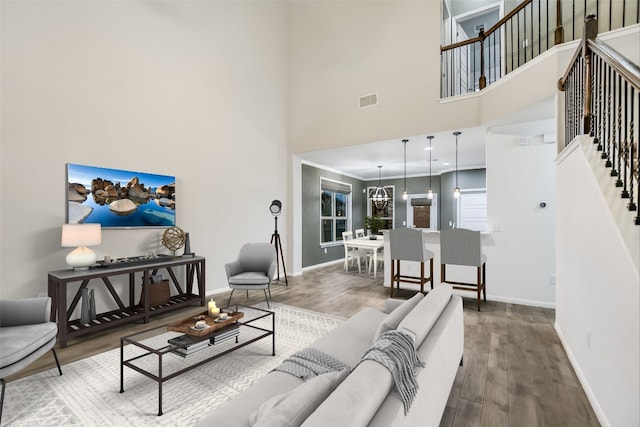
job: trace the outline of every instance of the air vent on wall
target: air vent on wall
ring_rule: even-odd
[[[377,93],[373,93],[375,94],[366,95],[359,98],[359,106],[360,108],[364,108],[374,106],[378,104],[378,97]]]

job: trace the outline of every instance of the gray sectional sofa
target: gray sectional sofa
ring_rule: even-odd
[[[451,293],[451,285],[441,284],[425,296],[418,294],[408,300],[388,299],[384,311],[372,308],[365,308],[310,346],[323,352],[350,366],[351,370],[336,371],[316,376],[306,381],[282,371],[273,371],[200,421],[199,426],[223,425],[227,427],[267,426],[280,427],[301,425],[306,427],[345,426],[353,427],[362,426],[439,426],[456,374],[462,360],[464,341],[462,298]],[[375,339],[386,331],[396,329],[403,332],[414,340],[419,358],[426,366],[415,368],[418,390],[409,411],[405,416],[403,402],[395,388],[392,374],[378,362],[371,360],[360,361]]]

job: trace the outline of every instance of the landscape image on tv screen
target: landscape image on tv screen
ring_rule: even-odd
[[[74,164],[67,164],[67,223],[99,223],[104,228],[159,227],[170,227],[176,225],[175,216],[176,201],[175,194],[175,176],[164,175]]]

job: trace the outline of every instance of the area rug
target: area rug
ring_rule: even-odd
[[[1,425],[15,426],[187,426],[196,423],[210,412],[248,387],[275,367],[290,354],[307,346],[343,322],[342,318],[279,304],[271,304],[271,308],[276,314],[276,356],[271,356],[272,340],[268,338],[258,341],[163,383],[163,415],[158,417],[158,383],[128,368],[124,369],[125,393],[120,393],[120,348],[112,350],[62,366],[63,375],[59,376],[55,368],[7,384]],[[180,356],[170,355],[174,364],[186,363]]]

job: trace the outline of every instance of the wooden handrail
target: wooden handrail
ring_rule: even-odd
[[[629,60],[605,43],[597,39],[598,24],[595,15],[586,16],[583,39],[558,84],[559,90],[565,92],[565,146],[575,139],[578,134],[589,135],[601,153],[599,157],[605,161],[605,167],[610,168],[610,176],[615,178],[615,186],[621,189],[620,196],[625,202],[629,211],[636,212],[635,224],[640,226],[640,194],[638,177],[640,173],[640,158],[634,133],[637,128],[635,122],[635,112],[640,105],[637,100],[640,96],[640,67]]]
[[[637,89],[640,89],[640,67],[629,60],[607,44],[594,38],[585,38],[575,52],[563,76],[559,79],[558,84],[559,90],[564,91],[566,82],[572,70],[574,65],[582,55],[585,50],[592,51],[600,57],[611,67]],[[595,17],[590,15],[586,23],[595,22]]]
[[[480,35],[466,40],[445,46],[440,47],[441,52],[451,50],[463,46],[471,44],[482,41],[496,31],[514,16],[528,5],[532,3],[533,0],[526,0],[512,10],[489,29]]]
[[[576,49],[572,58],[569,62],[569,64],[563,76],[559,80],[557,85],[559,90],[564,92],[566,82],[570,75],[574,65],[582,55],[583,49],[583,43],[580,43],[580,46]]]
[[[597,40],[588,40],[588,48],[606,61],[605,62],[637,89],[640,90],[640,67],[626,58],[614,49],[602,41],[595,39]]]

